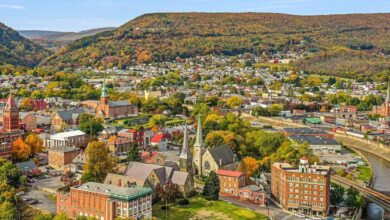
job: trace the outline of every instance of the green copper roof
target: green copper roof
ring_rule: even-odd
[[[204,147],[205,145],[203,138],[202,129],[202,125],[201,116],[199,113],[198,118],[198,123],[196,136],[196,140],[194,146],[195,147]]]
[[[106,88],[105,76],[104,79],[102,89],[101,97],[107,97],[107,86]]]

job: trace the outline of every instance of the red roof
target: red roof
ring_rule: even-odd
[[[218,170],[217,173],[217,175],[228,176],[235,177],[239,177],[245,174],[241,173],[243,172],[236,171],[222,170]]]
[[[164,134],[156,134],[151,140],[151,142],[156,143],[158,143],[162,141],[163,138],[164,140],[165,136]]]
[[[146,163],[153,163],[153,159],[159,154],[158,151],[149,152],[147,151],[142,151],[141,156],[141,161],[142,161]]]

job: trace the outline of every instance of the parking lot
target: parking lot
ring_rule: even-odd
[[[21,196],[22,201],[24,199],[27,204],[34,200],[38,200],[36,204],[31,204],[31,206],[37,209],[46,211],[55,214],[56,212],[56,206],[55,195],[50,193],[35,189],[29,189],[25,194]]]

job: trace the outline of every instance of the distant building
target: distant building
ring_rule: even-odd
[[[330,155],[341,154],[341,151],[342,147],[340,143],[333,139],[319,136],[312,136],[296,135],[292,135],[288,138],[296,142],[308,143],[309,146],[312,150],[314,154],[319,155]]]
[[[162,95],[161,91],[151,91],[145,90],[144,92],[144,96],[145,100],[156,98],[158,98],[162,96]]]
[[[80,216],[93,217],[99,220],[112,220],[120,218],[143,219],[152,219],[152,190],[149,188],[135,186],[127,187],[121,187],[113,185],[89,182],[79,186],[71,187],[69,192],[57,192],[57,213],[65,212],[70,218],[75,219]]]
[[[315,129],[304,127],[298,127],[296,128],[283,128],[281,132],[285,137],[292,136],[300,135],[301,136],[316,136],[321,137],[332,138],[335,136],[332,134],[324,131],[318,130],[320,129]]]
[[[58,111],[52,114],[51,119],[51,128],[54,130],[62,130],[71,128],[75,128],[78,126],[79,122],[79,116],[85,111],[82,109],[78,108],[76,109],[70,109]]]
[[[126,100],[122,101],[109,101],[109,99],[106,84],[104,79],[100,100],[97,104],[96,109],[96,115],[103,118],[108,119],[126,118],[137,114],[137,108],[127,101]]]
[[[291,164],[283,163],[274,163],[271,168],[271,190],[273,198],[285,209],[291,211],[296,211],[308,215],[321,216],[325,216],[328,214],[330,203],[330,167],[328,166],[310,165],[307,158],[300,158],[300,163],[298,168],[294,168]]]

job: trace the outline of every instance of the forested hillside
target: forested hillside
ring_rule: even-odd
[[[1,23],[0,24],[0,65],[5,64],[9,64],[23,66],[33,66],[38,65],[40,61],[49,56],[49,52],[42,47],[28,40],[23,37],[16,31],[8,27]]]

